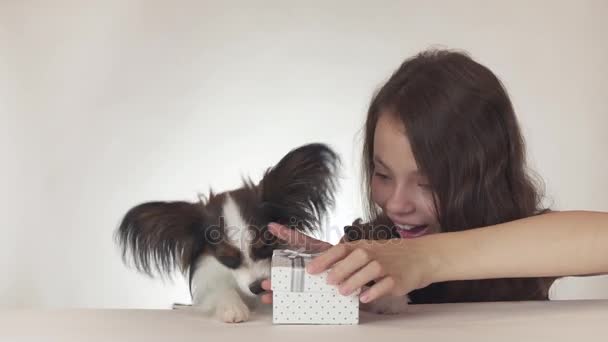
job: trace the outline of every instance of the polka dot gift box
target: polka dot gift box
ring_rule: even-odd
[[[344,296],[339,293],[336,286],[327,284],[326,279],[328,272],[312,275],[306,272],[305,268],[315,255],[284,249],[274,251],[272,259],[271,280],[273,295],[273,324],[358,324],[359,318],[359,304],[358,291],[348,296]]]

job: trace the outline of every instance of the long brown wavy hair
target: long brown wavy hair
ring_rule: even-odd
[[[447,50],[428,50],[404,61],[375,95],[369,107],[365,128],[363,155],[364,202],[373,239],[375,227],[392,224],[373,201],[371,195],[371,178],[374,170],[373,155],[374,132],[380,115],[396,115],[404,125],[419,170],[426,175],[434,194],[434,203],[439,223],[443,232],[457,231],[498,224],[538,214],[547,210],[542,207],[540,185],[526,168],[525,145],[509,96],[500,81],[489,69],[475,61],[465,53]],[[511,278],[451,281],[432,284],[409,294],[412,303],[429,303],[534,300],[548,300],[549,289],[555,278]]]
[[[429,183],[435,195],[435,209],[443,232],[456,231],[497,224],[534,215],[545,210],[541,205],[540,182],[533,178],[526,166],[524,141],[509,96],[500,81],[489,69],[473,60],[465,53],[448,50],[427,50],[404,61],[375,95],[370,104],[365,125],[363,153],[364,201],[368,222],[373,222],[381,213],[371,198],[371,179],[373,172],[374,133],[379,116],[387,113],[398,116],[406,128],[406,133],[420,171],[428,177]]]

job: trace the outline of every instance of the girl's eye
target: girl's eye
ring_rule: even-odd
[[[386,180],[390,178],[387,175],[380,173],[376,171],[375,173],[374,171],[374,175],[379,178],[383,180]]]

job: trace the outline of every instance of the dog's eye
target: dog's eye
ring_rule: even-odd
[[[274,248],[274,244],[263,244],[263,245],[257,248],[254,252],[255,256],[260,259],[269,258],[272,256]]]
[[[240,255],[223,255],[217,257],[218,260],[227,267],[233,269],[240,267],[242,259]]]

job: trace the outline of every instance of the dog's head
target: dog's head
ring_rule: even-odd
[[[137,269],[151,275],[156,271],[161,274],[171,274],[176,268],[185,273],[189,271],[192,280],[192,270],[204,257],[213,256],[224,266],[232,270],[239,286],[244,293],[255,294],[260,291],[258,281],[269,276],[271,257],[274,249],[281,247],[281,242],[267,230],[268,223],[275,222],[303,232],[311,232],[318,229],[324,216],[333,205],[339,161],[337,154],[324,144],[309,144],[290,151],[274,166],[268,169],[258,185],[246,179],[242,188],[217,194],[211,193],[197,203],[181,202],[150,202],[141,204],[131,209],[122,220],[116,236],[125,258],[131,251],[133,262]]]

